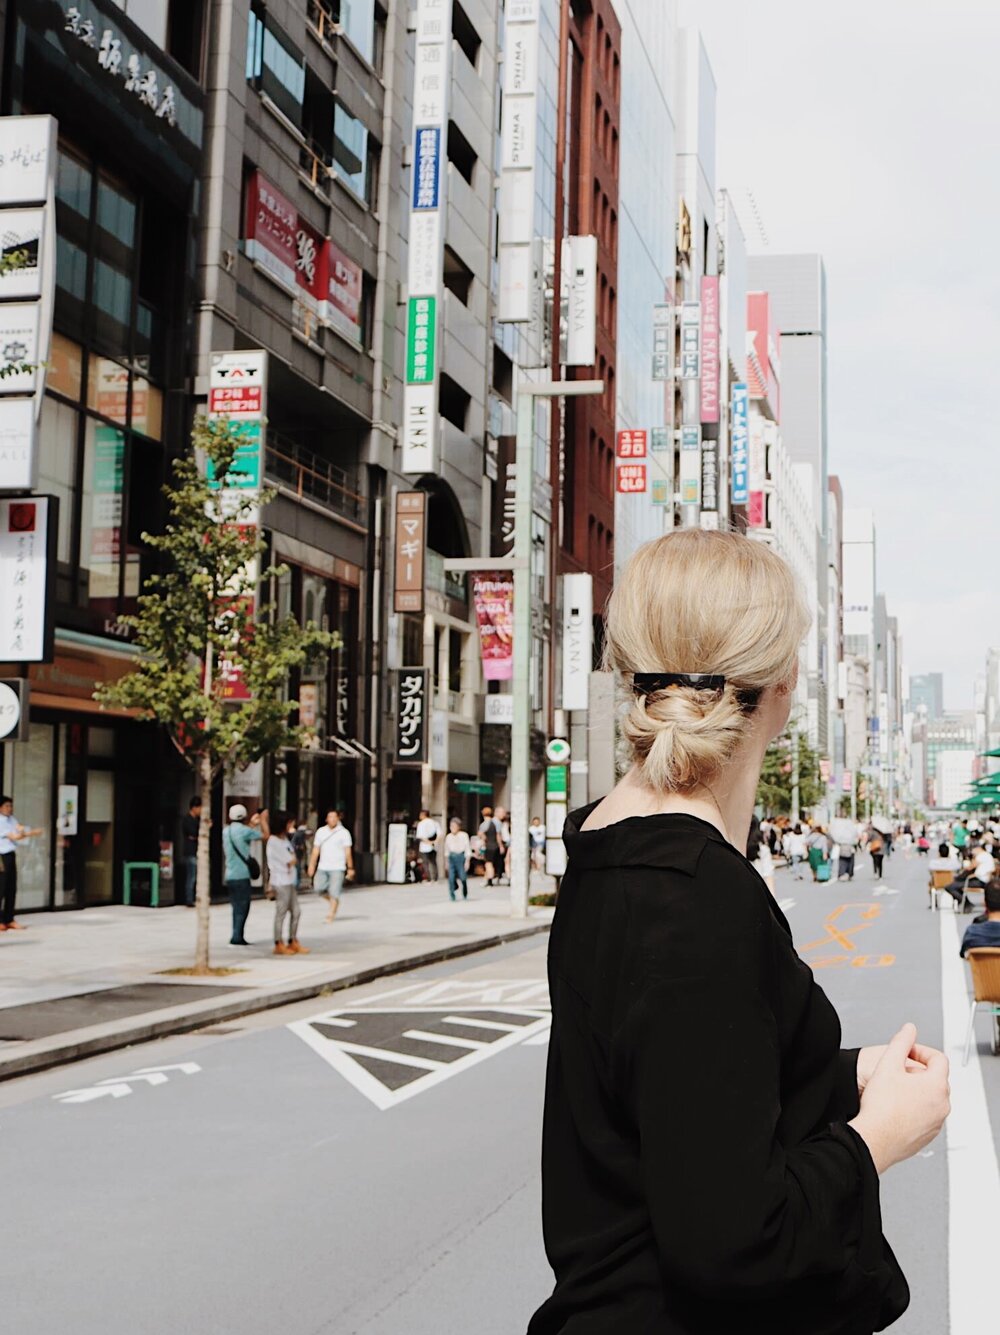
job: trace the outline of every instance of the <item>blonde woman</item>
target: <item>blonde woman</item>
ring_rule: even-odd
[[[782,912],[744,855],[764,750],[786,725],[807,616],[789,568],[767,546],[733,534],[686,530],[649,543],[632,558],[608,605],[605,660],[626,693],[621,729],[628,768],[611,795],[569,817],[565,831],[569,865],[552,928],[549,961],[552,1013],[543,1150],[543,1223],[557,1287],[530,1323],[530,1335],[681,1334],[868,1335],[894,1322],[908,1304],[907,1284],[881,1231],[878,1175],[932,1141],[948,1112],[947,1061],[905,1024],[886,1046],[841,1052],[838,1015],[795,952]]]

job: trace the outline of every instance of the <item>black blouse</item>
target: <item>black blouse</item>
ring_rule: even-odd
[[[547,1255],[557,1278],[554,1293],[531,1320],[528,1335],[871,1335],[895,1321],[908,1305],[907,1283],[881,1231],[878,1176],[864,1141],[845,1123],[858,1113],[857,1051],[840,1051],[840,1024],[834,1009],[794,950],[787,922],[758,874],[713,826],[684,813],[634,817],[600,830],[580,831],[592,806],[570,815],[565,833],[569,860],[548,949],[552,1017],[543,1136],[543,1222]]]

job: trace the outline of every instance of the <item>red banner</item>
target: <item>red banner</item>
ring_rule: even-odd
[[[701,278],[701,303],[702,325],[701,352],[702,356],[700,390],[701,401],[700,419],[702,423],[717,423],[719,419],[720,328],[719,323],[719,279],[715,276],[706,275]]]
[[[349,259],[333,242],[328,241],[326,255],[326,317],[333,325],[345,320],[353,337],[357,337],[361,321],[362,283],[362,272],[359,266]]]
[[[647,472],[645,464],[621,464],[616,471],[616,488],[619,493],[626,494],[645,493],[647,483]]]
[[[513,675],[513,581],[510,575],[502,573],[482,573],[473,576],[474,602],[479,631],[484,678],[488,681],[510,680]]]
[[[293,287],[297,284],[296,269],[296,236],[298,225],[298,214],[294,205],[258,171],[254,171],[248,181],[246,211],[246,249],[249,256],[286,287]]]

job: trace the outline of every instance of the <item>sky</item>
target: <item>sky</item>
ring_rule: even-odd
[[[828,7],[796,0],[681,0],[681,21],[700,26],[717,82],[717,186],[753,192],[772,252],[819,251],[825,259],[828,286],[829,468],[842,479],[846,506],[871,507],[875,513],[878,586],[901,625],[906,672],[944,671],[946,708],[971,708],[974,676],[984,670],[987,647],[1000,644],[995,564],[1000,558],[998,479],[993,411],[1000,357],[1000,174],[996,150],[1000,131],[1000,7],[985,0],[844,0]],[[760,239],[744,219],[751,249],[761,249]]]

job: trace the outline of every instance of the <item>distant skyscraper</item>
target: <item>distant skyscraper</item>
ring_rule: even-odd
[[[910,711],[915,713],[919,705],[925,706],[929,720],[940,719],[944,714],[943,697],[943,673],[930,673],[910,677]]]

